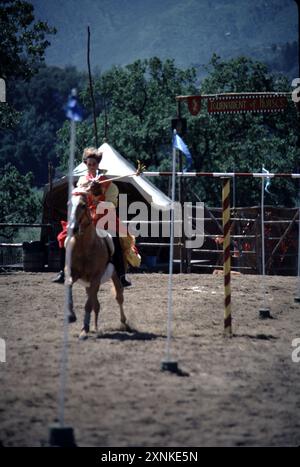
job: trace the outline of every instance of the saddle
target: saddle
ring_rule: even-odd
[[[105,240],[106,243],[111,257],[113,256],[115,250],[112,236],[107,230],[101,229],[96,226],[96,232],[99,237]]]

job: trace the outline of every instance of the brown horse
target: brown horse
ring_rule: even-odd
[[[104,274],[111,259],[112,253],[109,242],[105,238],[99,236],[93,223],[87,201],[87,196],[82,193],[77,195],[72,195],[72,211],[70,220],[72,235],[66,242],[66,257],[70,256],[70,262],[71,266],[70,271],[66,265],[66,279],[68,298],[68,319],[70,323],[76,321],[76,317],[73,306],[72,289],[72,285],[78,280],[82,280],[86,288],[87,299],[85,305],[85,310],[83,327],[80,334],[80,339],[86,339],[90,328],[91,311],[95,312],[95,330],[98,331],[98,317],[100,309],[100,305],[97,295]],[[120,308],[120,318],[123,330],[129,330],[123,308],[124,299],[122,286],[114,269],[111,277],[113,282],[116,295],[116,299]]]

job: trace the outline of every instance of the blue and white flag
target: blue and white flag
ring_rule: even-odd
[[[82,121],[83,117],[83,111],[77,100],[77,94],[75,89],[73,89],[70,96],[69,97],[67,104],[65,108],[66,116],[67,118],[76,122]]]
[[[187,170],[191,167],[192,163],[192,157],[190,152],[187,146],[182,139],[178,134],[174,134],[173,137],[173,148],[180,150],[185,156],[186,158],[186,165],[185,170]]]
[[[267,193],[271,194],[269,190],[269,188],[271,184],[271,179],[270,177],[266,177],[264,181],[265,181],[265,186],[264,188]],[[263,167],[262,168],[262,173],[269,174],[270,172]]]

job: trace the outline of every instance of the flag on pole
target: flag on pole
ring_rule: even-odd
[[[185,156],[186,158],[186,165],[185,170],[187,170],[191,167],[192,163],[192,157],[190,152],[187,146],[179,135],[177,133],[173,135],[173,148],[180,150]]]
[[[271,181],[270,177],[266,177],[265,180],[265,186],[264,188],[267,193],[271,194],[269,190],[270,184],[271,186]],[[270,172],[263,167],[262,168],[262,173],[269,174]]]
[[[77,100],[77,93],[76,89],[73,89],[70,96],[69,97],[67,104],[65,108],[67,118],[76,122],[81,121],[82,121],[83,117],[83,111]]]

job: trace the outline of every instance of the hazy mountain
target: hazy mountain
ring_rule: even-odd
[[[245,54],[261,59],[275,60],[284,43],[298,41],[297,8],[295,0],[63,0],[32,0],[38,18],[46,20],[58,29],[56,37],[51,39],[52,44],[47,53],[47,63],[59,65],[71,64],[86,70],[86,59],[87,25],[90,25],[92,34],[92,65],[103,70],[114,64],[124,65],[132,62],[138,58],[145,58],[154,56],[175,58],[177,65],[186,66],[193,64],[206,64],[214,51],[226,58],[241,54]]]

